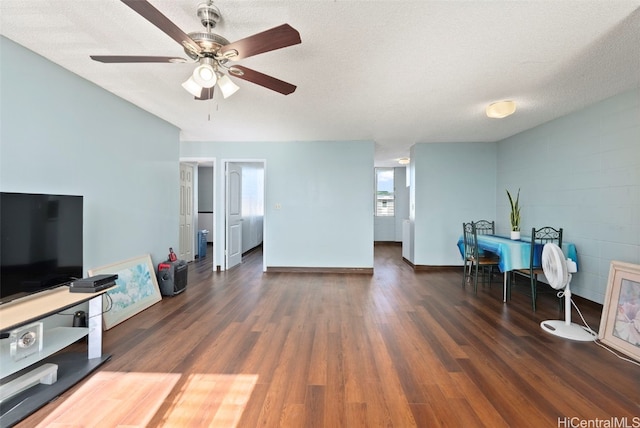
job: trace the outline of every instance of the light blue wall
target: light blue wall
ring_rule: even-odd
[[[198,195],[198,202],[197,211],[212,212],[214,207],[213,198],[213,167],[197,167]]]
[[[396,167],[394,176],[395,186],[396,207],[395,208],[395,242],[402,242],[403,238],[403,224],[405,220],[409,219],[409,206],[410,202],[409,191],[408,168],[403,166],[404,167]]]
[[[497,224],[509,219],[496,218],[496,175],[497,143],[418,143],[411,148],[411,173],[413,187],[410,192],[410,217],[412,222],[413,244],[413,252],[411,262],[416,265],[443,266],[462,265],[461,256],[455,244],[462,233],[462,222],[483,219],[495,219]]]
[[[409,189],[407,185],[407,174],[405,166],[394,168],[394,216],[390,217],[380,216],[374,216],[374,240],[377,242],[401,242],[403,238],[402,233],[402,227],[403,221],[409,217]]]
[[[4,191],[84,195],[84,270],[151,253],[154,264],[167,258],[169,246],[178,247],[178,230],[179,130],[171,125],[14,43],[0,36],[0,86],[2,91],[0,105],[0,189]]]
[[[224,160],[265,160],[265,224],[264,247],[266,267],[326,267],[373,268],[373,203],[374,143],[370,141],[353,142],[287,142],[261,143],[182,142],[180,151],[181,157],[191,159],[199,157],[217,159],[216,212],[223,213]],[[223,265],[223,239],[216,239],[216,264]],[[217,237],[224,237],[224,217],[219,214],[215,227]]]
[[[373,142],[210,143],[178,142],[180,130],[0,36],[0,138],[0,190],[5,191],[80,194],[85,195],[85,269],[148,253],[157,261],[165,259],[168,246],[177,246],[179,156],[217,158],[217,211],[222,212],[222,160],[266,159],[266,224],[265,247],[267,266],[340,267],[373,267]],[[565,238],[578,246],[580,272],[574,276],[572,286],[577,295],[602,303],[611,259],[640,264],[640,92],[636,89],[497,143],[417,144],[412,148],[410,214],[414,239],[411,260],[415,265],[455,265],[462,264],[455,245],[463,220],[494,217],[499,232],[508,232],[508,208],[504,190],[522,188],[523,230],[544,224],[561,225],[565,231]],[[217,236],[225,236],[220,215],[216,227]],[[26,78],[46,84],[25,85]],[[220,246],[216,251],[217,259],[223,254]]]
[[[571,288],[576,294],[603,304],[607,285],[610,262],[616,260],[640,264],[640,90],[634,90],[609,99],[577,112],[532,129],[500,142],[498,146],[497,206],[499,230],[506,233],[508,229],[508,204],[505,188],[516,190],[521,187],[522,229],[525,233],[535,227],[550,225],[563,228],[563,239],[575,243],[578,251],[579,272],[573,276]]]

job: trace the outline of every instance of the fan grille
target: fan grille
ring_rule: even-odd
[[[542,266],[545,276],[549,282],[549,285],[555,289],[560,289],[564,287],[569,280],[567,264],[563,253],[560,247],[553,243],[549,243],[544,245],[542,253]]]

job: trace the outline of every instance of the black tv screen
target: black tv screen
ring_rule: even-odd
[[[41,291],[63,285],[83,276],[83,197],[70,195],[30,194],[1,192],[0,197],[0,304]]]

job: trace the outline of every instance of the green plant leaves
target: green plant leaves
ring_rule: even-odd
[[[517,198],[516,196],[515,202],[512,196],[508,190],[506,190],[510,204],[511,208],[510,218],[511,230],[514,231],[520,231],[520,222],[521,218],[520,214],[519,197],[520,189],[518,189]]]

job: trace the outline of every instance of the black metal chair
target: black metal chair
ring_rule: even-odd
[[[495,235],[495,221],[484,220],[479,220],[474,222],[477,235]],[[481,267],[482,271],[482,275],[488,275],[493,276],[493,265],[486,265]],[[488,284],[491,285],[491,279]]]
[[[499,258],[495,255],[491,253],[487,254],[480,254],[477,244],[477,233],[474,221],[467,223],[463,223],[464,260],[464,267],[462,286],[464,287],[467,282],[473,281],[474,291],[477,295],[477,288],[479,267],[488,268],[489,282],[490,286],[494,266],[498,266]],[[484,274],[483,281],[484,283]]]
[[[478,235],[482,235],[486,234],[493,235],[495,234],[495,223],[494,221],[484,220],[477,220],[479,221],[474,222],[477,234]]]
[[[531,247],[529,268],[512,271],[515,274],[530,278],[532,304],[532,308],[535,313],[536,310],[537,291],[538,275],[544,275],[541,263],[541,255],[544,244],[550,243],[554,243],[562,248],[562,240],[563,228],[558,229],[548,226],[537,229],[532,227],[531,236]]]

